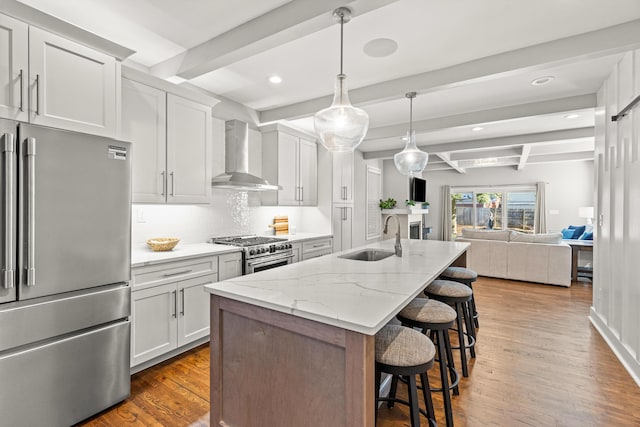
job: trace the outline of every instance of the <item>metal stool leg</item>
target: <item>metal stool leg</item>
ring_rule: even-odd
[[[455,303],[457,314],[457,319],[456,319],[458,331],[459,342],[461,358],[461,362],[462,372],[464,377],[468,377],[468,370],[466,357],[466,353],[464,331],[463,324],[462,322],[464,317],[463,312],[462,303]]]
[[[440,361],[439,362],[440,367],[441,385],[443,396],[443,400],[447,427],[453,427],[453,419],[451,407],[451,396],[449,391],[447,354],[446,352],[444,335],[449,333],[447,330],[437,330],[437,349]],[[423,382],[423,392],[425,387]],[[425,402],[426,400],[426,391],[425,393]],[[428,407],[426,412],[429,413]]]
[[[419,427],[420,425],[419,414],[420,416],[419,407],[417,393],[417,387],[415,375],[408,375],[409,389],[409,397],[410,411],[411,427]]]
[[[457,384],[459,382],[459,375],[455,368],[455,364],[452,352],[452,348],[451,346],[450,339],[448,331],[444,331],[444,337],[447,359],[449,368],[450,378],[452,384],[456,384],[453,388],[453,394],[457,396],[459,393],[459,388]]]

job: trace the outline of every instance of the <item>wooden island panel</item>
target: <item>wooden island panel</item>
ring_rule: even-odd
[[[211,294],[211,425],[227,427],[300,426],[327,426],[335,427],[374,426],[374,337]]]

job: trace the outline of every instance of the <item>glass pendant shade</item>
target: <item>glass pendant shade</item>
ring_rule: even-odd
[[[348,96],[346,81],[346,75],[340,73],[336,78],[334,98],[331,106],[316,113],[314,117],[314,124],[315,130],[320,139],[321,143],[330,151],[352,151],[361,143],[365,136],[369,125],[369,118],[367,113],[363,110],[352,106]]]
[[[401,174],[409,176],[415,176],[421,173],[426,167],[428,160],[428,153],[422,151],[417,148],[415,140],[415,131],[409,131],[407,135],[407,142],[404,150],[394,155],[394,163],[397,169]]]

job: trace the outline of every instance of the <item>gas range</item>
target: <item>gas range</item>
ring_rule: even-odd
[[[212,238],[211,242],[217,244],[222,244],[241,247],[243,248],[243,273],[248,274],[291,263],[293,256],[292,244],[283,238],[279,238],[248,235],[250,236],[236,236]]]

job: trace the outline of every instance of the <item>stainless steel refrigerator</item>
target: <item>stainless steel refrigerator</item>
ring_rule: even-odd
[[[130,144],[120,141],[4,120],[0,120],[0,192],[2,190],[0,260],[2,267],[0,279],[0,424],[10,426],[68,426],[84,419],[126,398],[130,392],[129,358],[130,336],[130,169]]]

